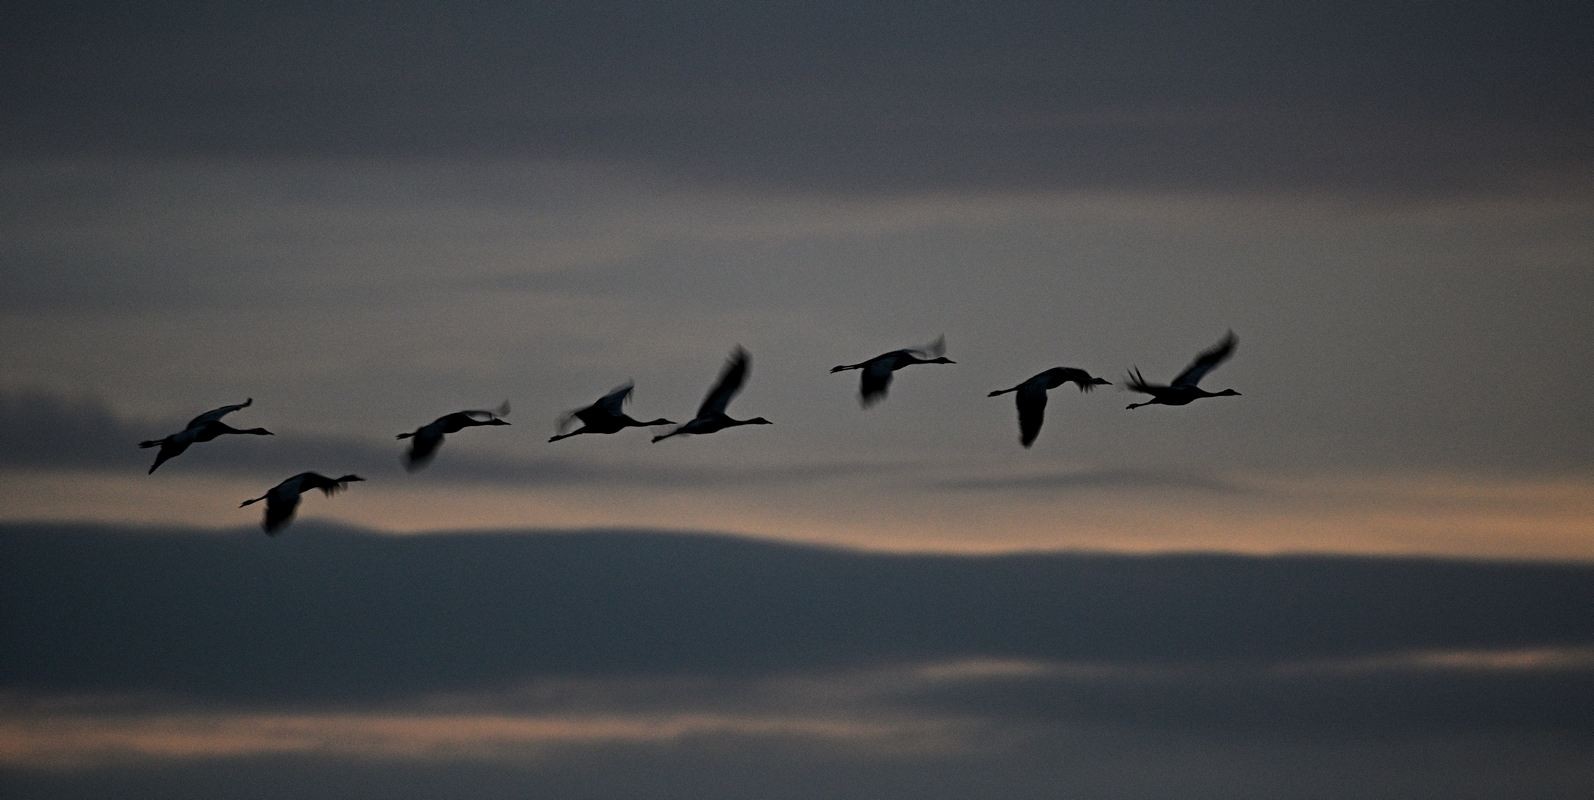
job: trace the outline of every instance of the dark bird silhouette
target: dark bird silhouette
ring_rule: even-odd
[[[300,495],[307,490],[319,490],[329,497],[346,487],[346,483],[365,480],[357,475],[345,475],[334,480],[315,472],[304,472],[286,479],[261,496],[243,501],[240,508],[265,500],[267,504],[262,526],[268,535],[273,535],[291,520],[300,501]]]
[[[944,357],[945,345],[943,336],[923,348],[906,348],[885,353],[857,364],[836,366],[831,369],[832,373],[856,369],[862,371],[860,383],[860,403],[866,408],[885,398],[892,379],[892,373],[906,366],[916,364],[952,364],[957,363]]]
[[[1044,413],[1048,400],[1047,391],[1069,382],[1075,383],[1081,392],[1089,392],[1099,385],[1111,385],[1109,381],[1088,374],[1085,370],[1069,367],[1056,367],[1041,372],[1012,388],[992,391],[987,396],[994,397],[1008,393],[1016,393],[1015,400],[1019,419],[1021,444],[1028,449],[1036,439],[1044,421]]]
[[[248,398],[244,403],[223,406],[199,415],[189,421],[183,430],[160,439],[142,441],[137,445],[141,448],[160,447],[154,462],[146,473],[151,474],[164,462],[181,454],[193,443],[206,442],[227,434],[274,435],[264,428],[236,429],[220,421],[223,416],[252,405],[252,398]]]
[[[558,428],[562,432],[572,421],[580,420],[582,427],[568,433],[561,433],[550,438],[549,443],[581,434],[612,434],[629,427],[644,427],[677,424],[670,420],[661,418],[646,422],[635,420],[623,412],[623,407],[630,399],[634,386],[628,381],[588,406],[565,414],[560,420]]]
[[[1125,407],[1131,409],[1147,405],[1158,404],[1175,406],[1184,405],[1201,398],[1224,396],[1240,396],[1238,391],[1227,389],[1217,392],[1209,392],[1199,388],[1197,384],[1208,373],[1232,356],[1237,343],[1235,335],[1230,330],[1223,340],[1202,353],[1167,386],[1150,384],[1145,381],[1137,368],[1133,368],[1126,382],[1127,387],[1134,391],[1151,395],[1151,399],[1141,403],[1131,403]]]
[[[704,399],[693,419],[668,433],[653,437],[653,443],[681,434],[709,434],[731,427],[753,424],[773,424],[762,416],[746,420],[736,420],[726,415],[725,411],[730,401],[740,390],[748,375],[750,358],[746,350],[739,346],[733,352],[716,383]]]
[[[509,414],[509,405],[506,400],[497,410],[469,410],[450,413],[422,426],[413,432],[397,434],[396,439],[412,438],[412,442],[405,458],[406,470],[413,471],[423,468],[430,461],[443,441],[445,434],[455,433],[468,427],[503,425],[511,424],[499,417]]]

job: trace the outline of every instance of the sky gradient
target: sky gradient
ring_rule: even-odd
[[[1223,3],[385,4],[11,3],[0,15],[0,462],[0,778],[9,796],[234,795],[239,776],[261,781],[258,796],[392,796],[1307,797],[1326,784],[1346,796],[1587,796],[1588,722],[1568,717],[1594,686],[1588,588],[1594,553],[1594,427],[1587,424],[1594,293],[1594,10],[1575,3]],[[730,413],[776,423],[649,445],[642,430],[547,443],[559,415],[634,379],[633,417],[687,420],[736,344],[751,351],[751,378]],[[1165,381],[1232,329],[1240,346],[1202,385],[1244,395],[1126,412],[1125,371]],[[269,541],[240,502],[305,469],[367,478],[336,498],[307,497],[293,528]],[[1121,386],[1053,392],[1039,441],[1021,449],[1011,396],[985,397],[1052,366],[1080,366]],[[451,434],[430,468],[406,474],[395,437],[448,412],[510,401],[512,425]],[[953,365],[906,368],[878,407],[859,409],[856,374],[827,370],[944,335]],[[137,442],[173,433],[198,412],[249,398],[229,422],[276,432],[198,444],[151,475]]]

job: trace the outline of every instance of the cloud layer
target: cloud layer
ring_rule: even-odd
[[[4,42],[9,119],[0,139],[13,152],[256,157],[282,155],[399,157],[476,154],[626,163],[701,179],[855,192],[962,186],[1272,187],[1397,192],[1507,188],[1589,166],[1582,135],[1592,120],[1579,32],[1594,22],[1584,4],[1552,2],[1434,7],[1363,3],[1315,10],[1229,2],[1188,9],[1154,3],[1008,4],[1000,8],[826,2],[782,9],[706,3],[604,10],[577,3],[491,3],[444,11],[436,8],[263,10],[239,3],[197,11],[174,4],[68,10],[44,4],[13,15]]]
[[[838,797],[903,796],[916,784],[901,769],[975,770],[1019,797],[1036,796],[1049,779],[1074,788],[1112,785],[1102,766],[1181,751],[1196,761],[1163,777],[1196,787],[1191,796],[1267,796],[1265,789],[1232,783],[1248,769],[1277,796],[1299,797],[1319,766],[1370,757],[1369,740],[1411,759],[1428,747],[1445,755],[1338,776],[1325,784],[1373,796],[1422,784],[1435,763],[1496,787],[1467,752],[1537,753],[1527,792],[1564,790],[1594,728],[1582,710],[1594,701],[1594,588],[1589,566],[1402,559],[1038,554],[999,557],[889,556],[716,537],[614,532],[387,537],[303,523],[276,540],[253,533],[13,526],[0,530],[1,635],[11,644],[0,659],[0,771],[35,798],[154,780],[198,788],[211,768],[263,774],[267,787],[309,787],[329,764],[363,774],[385,763],[405,774],[455,782],[460,768],[484,775],[486,796],[582,776],[604,787],[613,764],[673,756],[650,780],[665,795],[736,796],[735,785],[702,789],[723,764],[791,762],[856,778]],[[1123,784],[1122,797],[1165,797],[1175,783],[1142,775]],[[1097,758],[1097,767],[1057,777],[1043,763]],[[793,786],[823,792],[825,778],[802,773]],[[959,796],[957,778],[920,796]]]
[[[1414,651],[1579,647],[1594,643],[1594,623],[1570,611],[1592,599],[1586,566],[1369,559],[1052,555],[990,557],[871,555],[722,538],[614,533],[382,537],[301,524],[279,542],[248,532],[220,536],[9,527],[5,536],[9,626],[28,647],[6,658],[6,684],[27,691],[171,692],[237,700],[385,696],[502,687],[531,676],[690,673],[728,675],[976,659],[1094,662],[1143,667],[1226,664],[1256,668],[1296,661],[1362,659]]]

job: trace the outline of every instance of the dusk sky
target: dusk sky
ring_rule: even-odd
[[[0,788],[7,797],[1212,798],[1594,797],[1594,434],[1586,399],[1594,392],[1594,11],[1585,3],[818,3],[117,4],[10,3],[0,19]],[[687,421],[736,345],[751,352],[750,378],[729,413],[775,423],[650,443],[646,429],[547,443],[560,416],[633,379],[632,416]],[[1242,395],[1128,411],[1127,370],[1164,383],[1232,329],[1239,348],[1201,384]],[[985,397],[1052,366],[1080,366],[1115,386],[1053,390],[1039,441],[1021,448],[1012,396]],[[307,495],[292,526],[268,539],[246,499],[303,470],[366,478],[335,498]],[[452,433],[429,468],[406,473],[395,437],[449,412],[507,402],[511,425]],[[944,335],[951,364],[902,369],[883,403],[861,409],[854,362]],[[156,440],[201,412],[251,398],[228,422],[276,433],[199,443],[147,476]]]

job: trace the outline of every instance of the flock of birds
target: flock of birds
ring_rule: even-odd
[[[773,424],[765,418],[735,419],[726,410],[747,379],[750,361],[748,352],[738,345],[692,419],[682,425],[663,418],[639,422],[623,412],[634,388],[629,382],[609,392],[590,405],[564,414],[550,443],[581,434],[613,434],[630,427],[678,426],[672,431],[652,437],[652,443],[683,434],[706,435],[736,426]],[[1167,385],[1148,383],[1135,367],[1125,381],[1127,389],[1150,396],[1145,402],[1128,404],[1127,410],[1147,405],[1182,406],[1202,398],[1240,395],[1233,388],[1211,393],[1198,385],[1208,373],[1232,356],[1238,340],[1231,331],[1218,343],[1202,353]],[[1034,443],[1043,424],[1048,391],[1073,382],[1082,393],[1112,383],[1076,367],[1054,367],[1009,388],[989,392],[991,397],[1014,393],[1022,445],[1027,448]],[[835,366],[831,373],[860,370],[860,401],[866,409],[886,397],[894,372],[915,364],[956,364],[945,356],[944,336],[924,347],[894,350],[855,364]],[[286,479],[258,497],[242,501],[240,508],[262,501],[267,503],[262,528],[273,535],[290,522],[304,492],[318,490],[329,496],[364,478],[350,474],[333,479],[315,472],[303,472]],[[411,472],[427,465],[446,436],[469,427],[510,425],[502,418],[509,413],[508,402],[493,410],[468,410],[451,413],[395,438],[411,440],[403,461]],[[273,435],[264,428],[238,429],[224,423],[222,417],[252,405],[252,397],[243,403],[223,406],[194,417],[183,430],[160,439],[139,442],[141,448],[159,448],[149,474],[196,443],[207,442],[227,434]],[[575,421],[581,427],[564,432]]]

